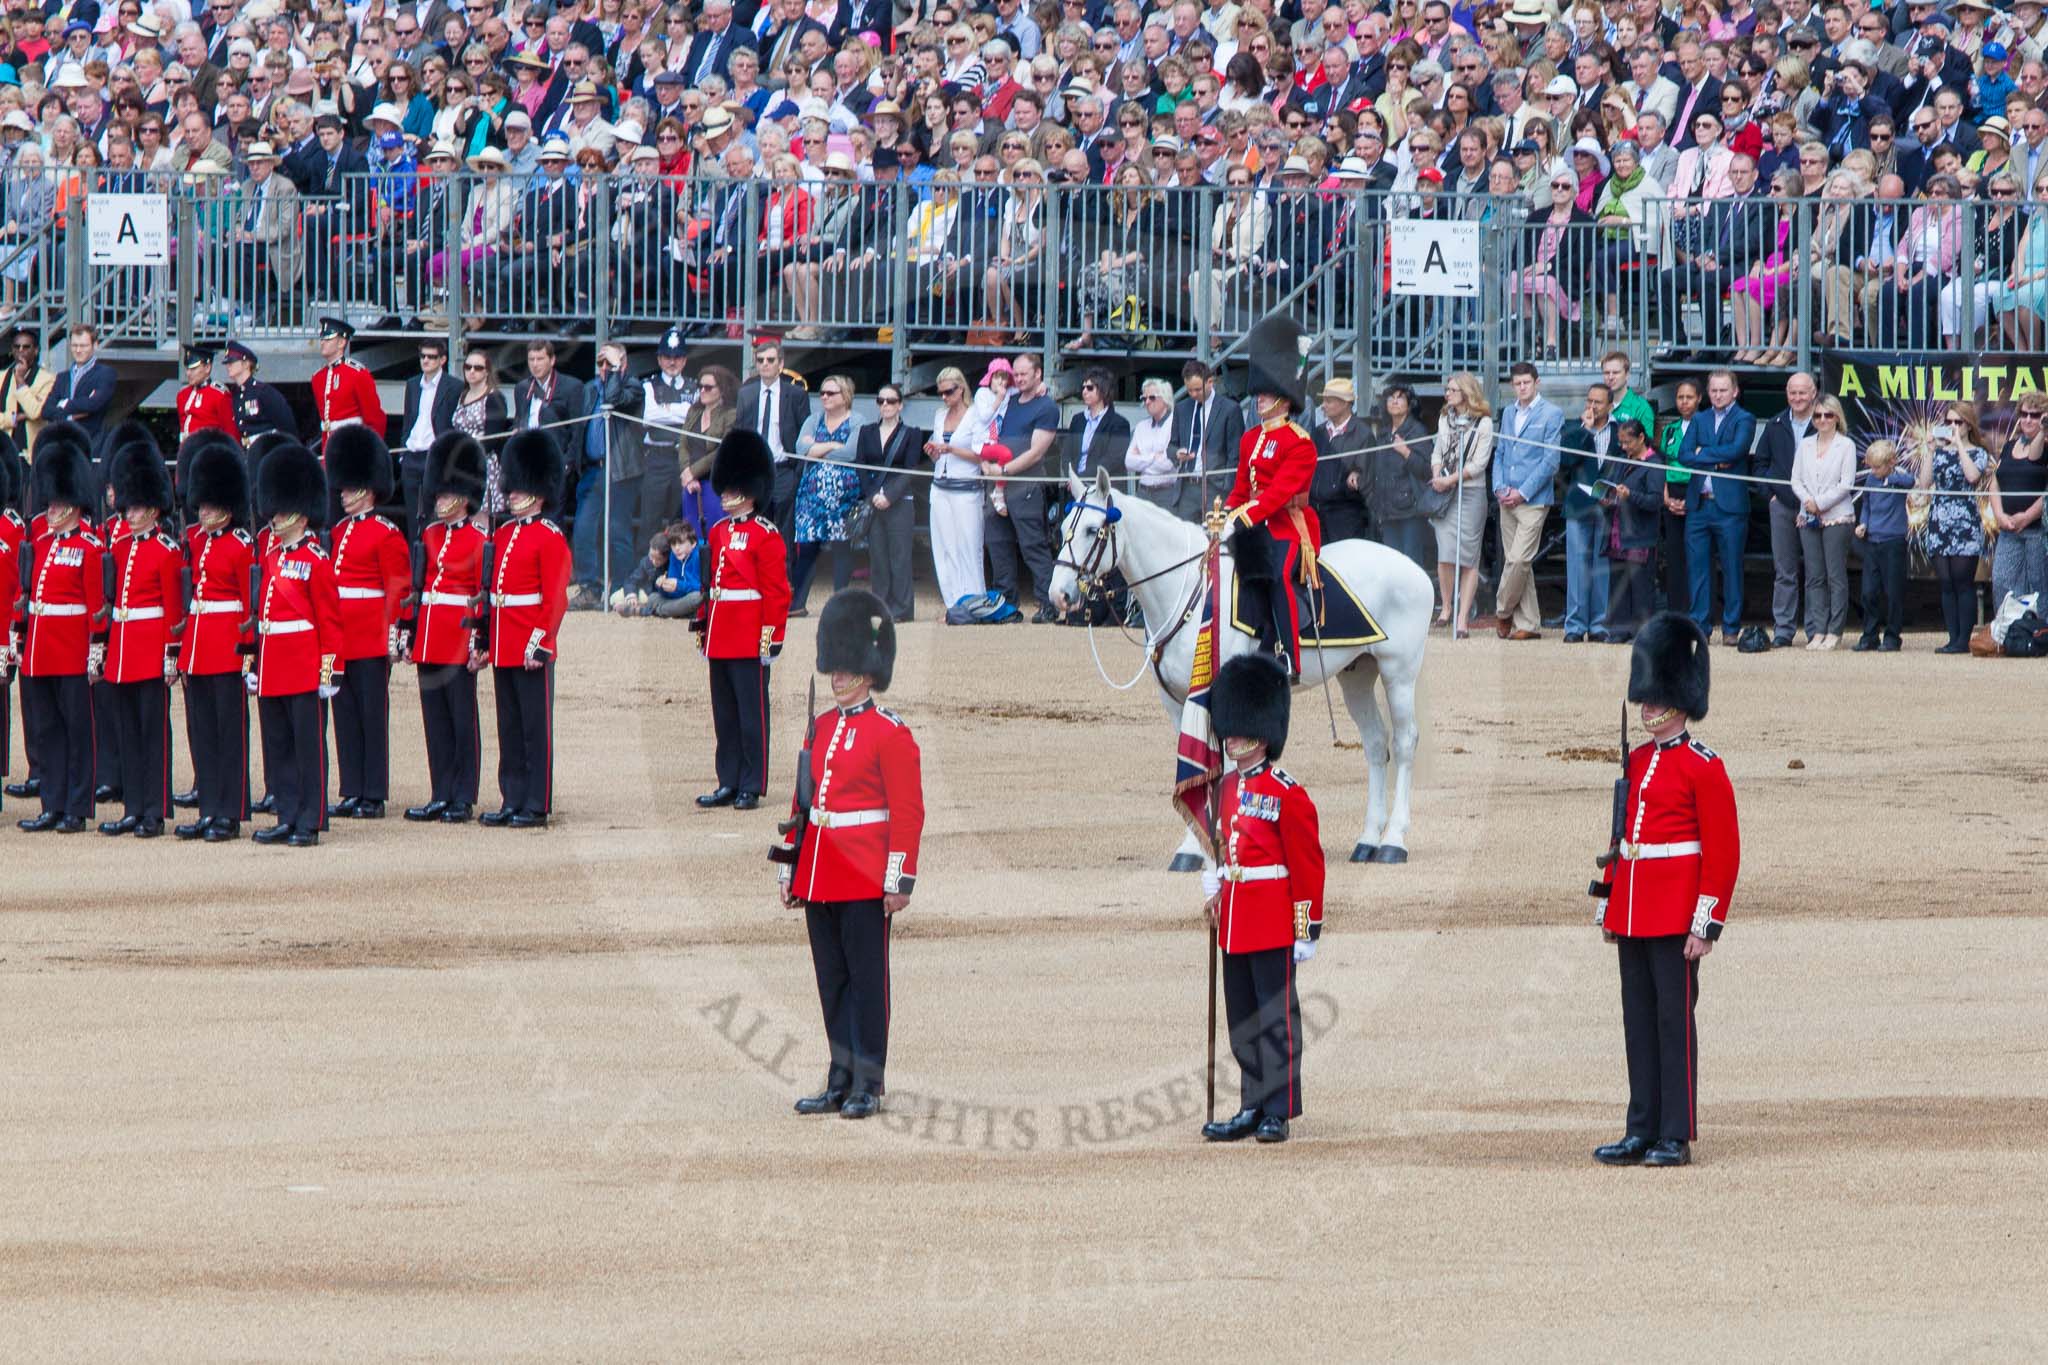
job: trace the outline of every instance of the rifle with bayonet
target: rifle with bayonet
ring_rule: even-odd
[[[785,841],[771,847],[768,855],[771,862],[796,866],[808,830],[809,818],[816,792],[812,758],[812,746],[816,731],[816,675],[812,674],[807,694],[807,726],[804,744],[797,763],[796,782],[796,810],[789,818],[778,823],[777,830]]]
[[[1620,859],[1627,832],[1630,745],[1628,725],[1628,704],[1624,700],[1621,713],[1620,774],[1613,786],[1609,849],[1595,860],[1604,877],[1589,884],[1588,895],[1597,899],[1596,924],[1603,922],[1607,901],[1613,890],[1613,867]]]

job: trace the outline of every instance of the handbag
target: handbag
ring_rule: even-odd
[[[875,510],[871,501],[866,497],[861,497],[847,511],[842,521],[844,543],[854,549],[868,549],[872,517]]]

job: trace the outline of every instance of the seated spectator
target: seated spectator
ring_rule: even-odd
[[[1788,259],[1788,245],[1800,211],[1792,197],[1799,189],[1797,172],[1781,169],[1771,186],[1771,198],[1777,213],[1767,253],[1730,285],[1729,303],[1737,349],[1733,357],[1736,362],[1771,367],[1791,364],[1795,352],[1785,347],[1791,328],[1791,310],[1777,307],[1779,295],[1790,280],[1792,267]],[[1772,318],[1769,341],[1765,343],[1766,317]]]
[[[1113,316],[1120,320],[1122,332],[1128,337],[1150,325],[1142,315],[1147,297],[1148,250],[1157,247],[1159,197],[1142,168],[1128,163],[1116,172],[1115,189],[1109,196],[1107,220],[1093,233],[1094,259],[1082,265],[1080,284],[1080,334],[1063,348],[1070,353],[1094,347],[1094,327]]]
[[[1594,289],[1604,302],[1604,330],[1608,336],[1620,336],[1623,332],[1619,314],[1621,287],[1625,267],[1648,256],[1649,195],[1655,193],[1661,201],[1661,190],[1650,181],[1632,140],[1615,143],[1611,156],[1611,177],[1604,183],[1593,216],[1602,226],[1594,253]]]
[[[702,601],[702,556],[696,531],[685,522],[676,522],[651,538],[647,552],[625,584],[613,592],[609,606],[620,616],[686,620],[693,617]]]
[[[1938,174],[1927,182],[1927,201],[1914,210],[1901,237],[1893,265],[1893,282],[1898,294],[1896,309],[1903,322],[1903,345],[1917,350],[1933,344],[1939,296],[1965,250],[1961,183],[1951,174]]]
[[[1985,178],[1989,209],[1979,209],[1972,217],[1973,280],[1968,291],[1968,338],[1964,338],[1966,293],[1961,275],[1942,286],[1939,301],[1943,345],[1950,350],[1975,349],[1978,331],[1998,318],[1997,302],[2021,260],[2020,237],[2026,220],[2020,211],[2020,184],[2011,172],[2002,170]]]
[[[1559,354],[1561,318],[1577,323],[1581,316],[1580,298],[1586,287],[1586,259],[1593,242],[1591,232],[1592,216],[1577,206],[1578,180],[1568,172],[1551,178],[1552,201],[1547,213],[1532,216],[1523,229],[1518,252],[1519,265],[1510,278],[1511,294],[1535,300],[1542,325],[1544,359],[1556,360]]]
[[[0,281],[4,281],[4,295],[0,295],[0,302],[10,313],[23,302],[41,259],[43,241],[55,210],[56,184],[47,173],[44,152],[35,144],[22,144],[0,186],[0,254]]]
[[[983,279],[987,329],[1019,344],[1028,344],[1027,319],[1019,304],[1019,292],[1035,298],[1032,287],[1038,283],[1043,269],[1041,258],[1048,243],[1044,167],[1027,157],[1008,170],[1009,192],[1001,207],[999,223]]]
[[[1240,164],[1231,166],[1225,179],[1226,189],[1212,214],[1211,259],[1207,268],[1211,298],[1210,322],[1219,335],[1226,325],[1227,307],[1233,297],[1244,296],[1248,287],[1247,272],[1258,264],[1271,227],[1270,207],[1266,196],[1255,191],[1255,172]],[[1201,271],[1189,279],[1189,289],[1200,288]]]
[[[1993,301],[2002,318],[2004,339],[2016,350],[2035,350],[2041,336],[2040,320],[2048,314],[2048,163],[2043,164],[2027,205],[2027,219],[2015,260]]]

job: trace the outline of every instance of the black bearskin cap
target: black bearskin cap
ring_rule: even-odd
[[[7,440],[4,445],[0,445],[0,510],[16,508],[20,491],[21,462],[11,440]]]
[[[486,485],[486,458],[481,446],[472,436],[458,430],[452,430],[437,438],[430,450],[425,478],[421,489],[422,505],[420,515],[431,517],[435,500],[443,493],[453,494],[468,501],[473,511],[483,504]]]
[[[1704,631],[1688,616],[1666,610],[1650,619],[1635,637],[1627,701],[1672,707],[1694,720],[1706,718],[1710,686],[1709,641]]]
[[[823,607],[817,633],[817,670],[826,673],[841,671],[865,675],[872,680],[873,690],[886,692],[891,684],[896,648],[894,623],[885,605],[874,593],[865,590],[849,589],[835,594]]]
[[[1296,415],[1306,412],[1308,405],[1301,377],[1300,328],[1286,313],[1274,313],[1260,320],[1246,337],[1245,351],[1249,359],[1248,392],[1253,395],[1271,394],[1286,398]]]
[[[505,443],[501,463],[501,487],[506,495],[522,493],[540,498],[545,505],[559,506],[564,490],[564,463],[563,456],[552,435],[545,431],[530,429],[517,432]]]
[[[170,473],[154,440],[143,433],[144,439],[113,446],[110,481],[114,490],[114,510],[121,513],[136,507],[149,507],[167,515],[175,504]]]
[[[1291,688],[1288,673],[1276,659],[1266,654],[1247,654],[1225,662],[1211,686],[1210,703],[1213,726],[1219,738],[1247,738],[1265,741],[1269,760],[1278,761],[1284,749],[1289,727]]]
[[[217,429],[197,433],[185,441],[180,451],[187,511],[195,520],[202,505],[218,507],[230,512],[231,525],[247,529],[250,519],[250,494],[248,462],[240,446]]]
[[[770,500],[774,483],[774,462],[770,449],[761,435],[735,427],[722,441],[714,457],[711,480],[714,492],[721,495],[731,493],[745,496],[751,499],[757,511],[765,509]]]
[[[46,509],[57,502],[75,507],[88,516],[99,506],[100,498],[95,486],[89,447],[81,432],[78,440],[62,439],[50,442],[47,429],[38,441],[31,468],[37,507]]]
[[[376,502],[384,502],[390,497],[393,487],[392,461],[386,443],[366,426],[353,424],[336,428],[329,434],[325,449],[326,470],[329,485],[338,495],[341,490],[368,489]]]
[[[326,479],[317,458],[302,445],[286,444],[272,447],[261,463],[257,478],[259,509],[262,520],[269,521],[280,515],[298,514],[306,518],[309,525],[317,529],[323,519],[327,501]]]

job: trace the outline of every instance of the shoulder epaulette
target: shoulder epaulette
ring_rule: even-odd
[[[1717,759],[1717,753],[1696,740],[1688,740],[1688,747],[1704,759]]]
[[[75,530],[90,546],[97,548],[104,548],[104,543],[96,533],[89,529],[82,526]]]
[[[876,713],[898,727],[904,727],[905,723],[899,715],[887,708],[877,705],[875,709]]]
[[[1282,769],[1273,765],[1269,770],[1273,778],[1285,787],[1295,788],[1301,785]]]
[[[755,513],[752,518],[758,525],[769,531],[781,535],[775,524],[770,520]]]
[[[160,528],[156,534],[156,540],[166,548],[175,552],[181,550],[178,542]]]
[[[25,527],[25,523],[16,511],[12,508],[0,509],[0,516],[15,525]]]
[[[254,540],[247,530],[238,527],[233,529],[232,535],[242,543],[253,546]]]
[[[373,519],[394,533],[398,534],[402,534],[396,524],[380,514],[374,514]]]
[[[537,519],[539,524],[558,534],[562,534],[561,529],[557,524],[547,517],[544,516]]]
[[[1306,439],[1313,439],[1308,431],[1297,422],[1291,419],[1285,424],[1297,434],[1297,435]]]
[[[338,363],[344,366],[366,371],[366,367],[352,357],[345,357]]]
[[[317,557],[322,558],[328,557],[328,550],[317,538],[309,536],[300,542],[300,546],[294,548],[307,548]]]

